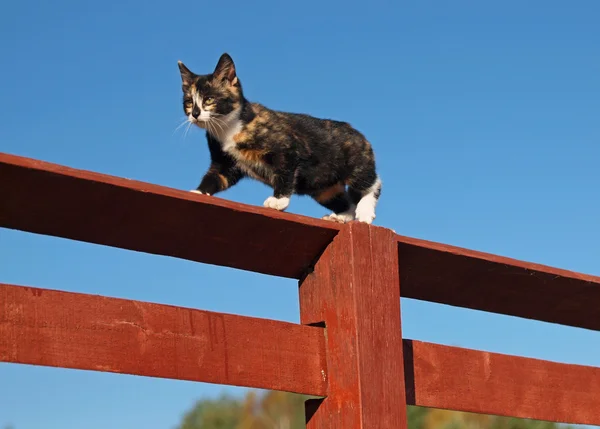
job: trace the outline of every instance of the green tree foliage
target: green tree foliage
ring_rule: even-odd
[[[179,429],[239,429],[243,412],[243,406],[238,400],[223,395],[221,398],[214,400],[204,400],[197,402],[195,406],[185,415]]]
[[[239,400],[224,396],[216,400],[201,400],[184,416],[182,423],[176,429],[305,429],[304,401],[310,397],[295,394],[272,391],[261,393],[251,390],[243,399]],[[499,417],[410,406],[408,410],[409,429],[568,429],[567,426],[552,423],[504,417]]]

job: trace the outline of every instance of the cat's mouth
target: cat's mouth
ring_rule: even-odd
[[[195,118],[191,116],[189,117],[189,121],[193,124],[198,126],[202,128],[206,128],[207,126],[208,120],[200,118]]]

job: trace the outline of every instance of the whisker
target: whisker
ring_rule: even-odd
[[[216,129],[218,126],[218,129],[222,132],[220,133],[224,133],[224,132],[223,128],[219,122],[213,119],[210,124],[215,126],[215,131],[217,131]]]
[[[206,122],[207,126],[210,130],[211,134],[216,135],[217,128],[215,126],[215,122],[211,119],[213,118],[209,118]]]
[[[212,119],[216,120],[214,121],[216,122],[222,126],[223,131],[224,131],[228,124],[227,123],[225,120],[218,117],[216,117]]]
[[[211,121],[211,126],[213,130],[213,133],[216,137],[219,133],[220,129],[217,123]]]
[[[211,119],[215,119],[214,120],[224,124],[227,122],[223,119],[222,119],[218,116],[214,117],[211,117]]]
[[[190,122],[188,122],[188,125],[185,130],[183,137],[183,139],[185,139],[192,125],[192,123]]]
[[[219,127],[218,128],[220,129],[221,133],[225,133],[224,127],[220,121],[216,118],[210,118],[212,119],[208,122],[212,124],[214,121],[214,125]]]
[[[189,122],[189,119],[186,117],[175,129],[172,134],[172,136],[182,127],[187,123]]]
[[[220,127],[221,127],[223,134],[226,134],[228,127],[226,123],[222,121],[220,122],[218,122]]]

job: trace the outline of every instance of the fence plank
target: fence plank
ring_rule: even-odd
[[[314,271],[303,280],[300,286],[301,321],[305,324],[325,323],[326,331],[327,359],[329,388],[327,398],[319,404],[311,403],[307,404],[308,429],[406,429],[406,414],[403,384],[402,350],[400,318],[400,292],[398,288],[398,255],[392,232],[381,228],[354,223],[342,230],[317,263]]]
[[[67,238],[81,241],[185,259],[291,278],[299,278],[337,234],[340,226],[336,223],[280,212],[262,207],[240,204],[216,197],[210,197],[150,184],[71,168],[27,158],[0,153],[0,183],[11,186],[0,186],[0,226],[30,232]]]
[[[552,362],[541,360],[466,349],[408,340],[404,340],[405,377],[407,402],[412,405],[488,414],[500,415],[576,424],[600,425],[600,368]]]
[[[323,329],[270,320],[238,316],[128,300],[11,285],[0,285],[0,361],[28,364],[121,373],[288,391],[321,396],[326,393],[326,371],[324,334]]]
[[[456,247],[399,236],[400,279],[402,296],[417,299],[473,309],[596,330],[600,330],[597,306],[600,301],[600,277],[582,274]]]

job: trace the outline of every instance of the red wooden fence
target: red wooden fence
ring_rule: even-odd
[[[595,330],[599,329],[600,278],[401,236],[379,227],[353,223],[342,225],[134,181],[0,153],[0,227],[36,233],[298,279],[302,324],[296,324],[148,303],[0,283],[0,361],[132,374],[288,391],[323,397],[307,404],[308,429],[406,428],[406,404],[551,421],[600,425],[600,369],[438,345],[401,338],[400,296]]]

